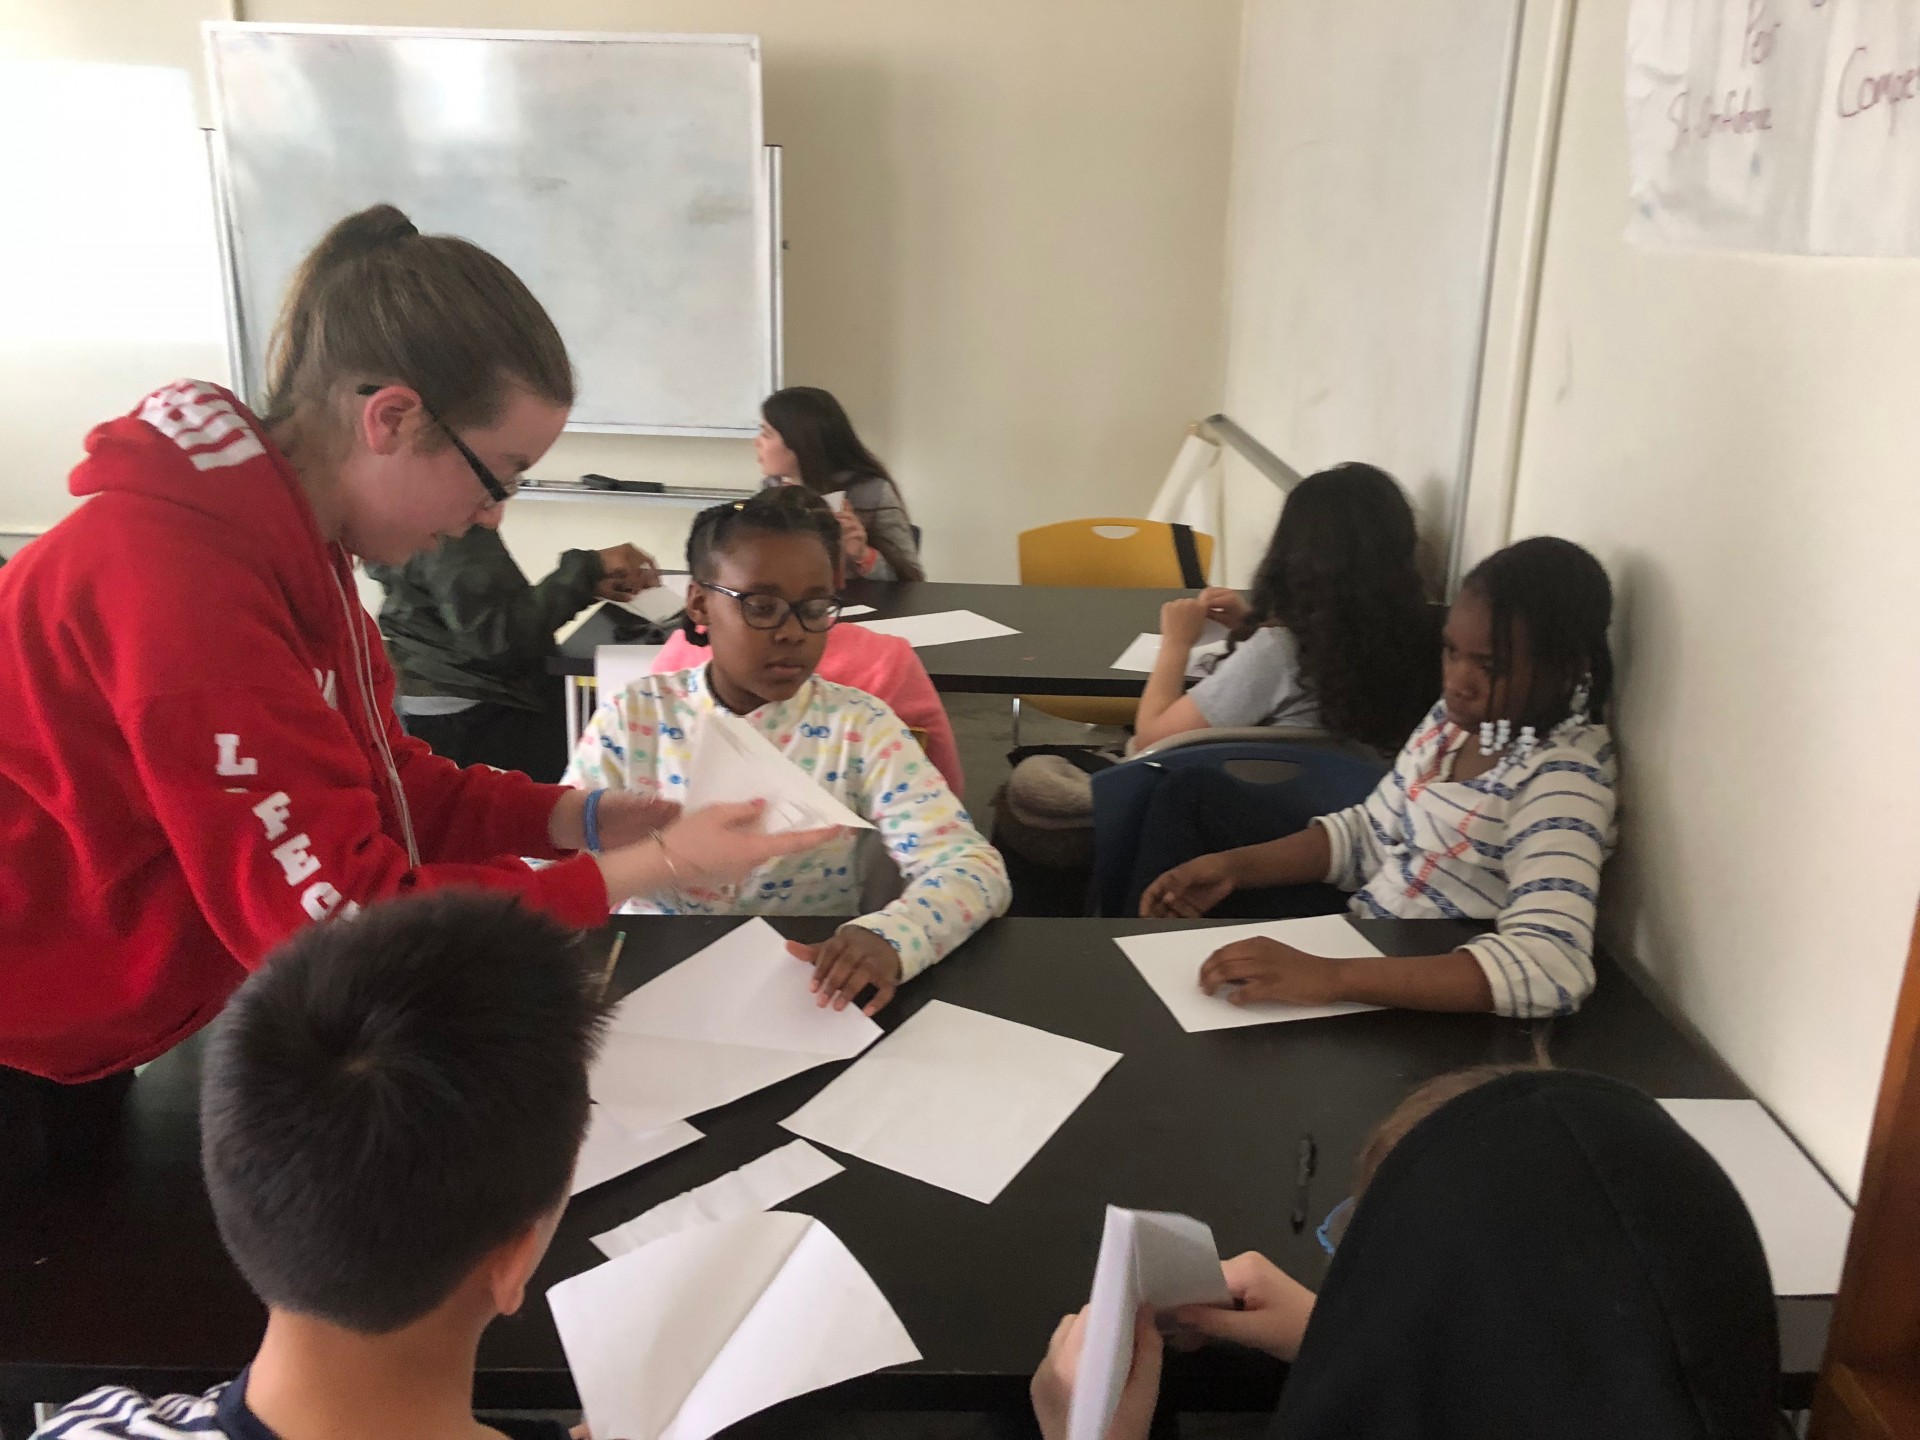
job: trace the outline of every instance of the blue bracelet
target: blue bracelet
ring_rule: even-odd
[[[604,790],[592,790],[587,793],[583,811],[583,827],[585,848],[588,852],[597,854],[601,852],[601,840],[598,821],[598,809],[605,792]]]

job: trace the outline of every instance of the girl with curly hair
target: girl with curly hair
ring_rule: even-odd
[[[1413,512],[1395,479],[1372,465],[1349,462],[1309,476],[1290,492],[1248,597],[1217,587],[1162,607],[1162,650],[1139,707],[1134,731],[1138,747],[1195,729],[1258,725],[1322,728],[1390,755],[1426,711],[1438,682],[1437,628],[1416,565],[1417,532]],[[1211,675],[1183,694],[1190,656],[1210,618],[1231,628],[1233,646]]]

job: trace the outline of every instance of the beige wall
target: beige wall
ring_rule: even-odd
[[[1914,397],[1920,389],[1920,293],[1913,263],[1647,252],[1628,246],[1622,74],[1626,0],[1579,4],[1548,229],[1532,376],[1520,452],[1513,535],[1558,532],[1592,546],[1618,583],[1625,789],[1621,854],[1608,875],[1604,919],[1613,944],[1648,966],[1727,1060],[1845,1188],[1856,1184],[1920,881],[1920,437]]]
[[[1016,530],[1079,514],[1136,513],[1147,505],[1189,421],[1217,407],[1221,363],[1223,245],[1239,0],[969,0],[965,5],[903,0],[250,0],[246,19],[320,22],[755,32],[764,37],[768,139],[785,147],[787,379],[836,390],[870,443],[900,475],[936,577],[1011,581]],[[14,0],[2,14],[41,53],[199,67],[197,20],[220,7],[148,0]],[[0,525],[57,517],[66,503],[59,481],[86,426],[176,371],[94,353],[61,384],[55,418],[11,414],[17,390],[0,387],[0,430],[31,424],[41,439],[21,478],[0,478]],[[506,534],[528,569],[544,569],[559,548],[630,538],[677,555],[690,511],[672,505],[518,501]],[[570,477],[588,469],[671,482],[750,485],[756,476],[744,442],[566,436],[536,473]]]

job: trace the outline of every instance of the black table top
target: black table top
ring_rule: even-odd
[[[1141,632],[1159,632],[1159,610],[1165,601],[1196,592],[1184,590],[1064,588],[934,582],[862,582],[851,584],[844,593],[848,603],[873,605],[878,614],[855,619],[875,619],[967,609],[1017,629],[1018,635],[926,647],[917,652],[938,689],[955,692],[1139,697],[1148,677],[1143,673],[1113,670],[1110,665]],[[555,674],[591,675],[596,646],[623,643],[635,623],[629,611],[603,604],[569,636],[547,668]]]
[[[845,1242],[894,1305],[925,1359],[794,1402],[799,1408],[1017,1408],[1056,1319],[1086,1301],[1107,1202],[1190,1213],[1211,1223],[1223,1256],[1256,1248],[1312,1286],[1327,1264],[1311,1232],[1290,1233],[1294,1153],[1301,1133],[1312,1132],[1323,1160],[1310,1197],[1313,1222],[1345,1196],[1351,1155],[1413,1085],[1461,1065],[1527,1060],[1534,1027],[1503,1018],[1382,1011],[1318,1021],[1185,1034],[1111,941],[1114,936],[1181,926],[1152,921],[1011,919],[993,922],[964,949],[907,986],[880,1020],[889,1029],[936,997],[1122,1052],[1124,1059],[991,1206],[844,1156],[847,1170],[781,1206],[818,1216]],[[253,1353],[263,1315],[222,1254],[197,1169],[197,1042],[191,1040],[154,1064],[134,1085],[120,1146],[89,1176],[53,1187],[29,1214],[0,1221],[0,1403],[67,1399],[99,1383],[135,1383],[150,1391],[201,1388],[233,1375]],[[841,1070],[831,1064],[694,1119],[704,1141],[575,1198],[519,1315],[495,1323],[482,1344],[476,1403],[497,1407],[567,1407],[575,1396],[543,1291],[602,1259],[589,1237],[791,1140],[777,1125]],[[1736,1077],[1663,1015],[1621,969],[1602,958],[1598,990],[1579,1014],[1547,1026],[1555,1063],[1610,1074],[1663,1097],[1744,1097]],[[1188,1410],[1267,1408],[1276,1396],[1282,1368],[1260,1356],[1214,1349],[1169,1358],[1164,1395]],[[628,991],[726,932],[735,919],[621,917],[629,936],[613,989]],[[1780,1302],[1790,1391],[1809,1394],[1832,1304],[1826,1299]],[[1392,953],[1433,953],[1471,933],[1450,921],[1362,922],[1373,941]],[[781,921],[788,935],[819,939],[835,921]]]

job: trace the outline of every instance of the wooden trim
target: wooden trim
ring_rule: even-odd
[[[1816,1394],[1811,1433],[1815,1440],[1909,1440],[1920,1437],[1920,1243],[1920,1040],[1920,918],[1918,914],[1869,1141],[1860,1193],[1825,1363]]]

